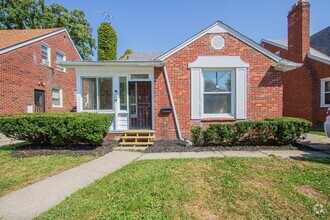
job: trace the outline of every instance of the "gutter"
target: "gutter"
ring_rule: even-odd
[[[165,65],[163,61],[79,61],[61,61],[55,63],[64,67],[74,68],[75,67],[79,67],[86,66],[84,67],[103,66],[134,66],[153,67],[161,67]]]
[[[182,137],[182,136],[177,115],[175,106],[172,92],[170,85],[169,78],[168,80],[168,75],[166,67],[166,65],[165,64],[163,68],[164,70],[165,80],[168,91],[169,92],[170,100],[173,111],[175,121],[176,129],[177,127],[178,138],[183,141],[185,140]]]
[[[304,65],[300,63],[297,63],[293,62],[283,59],[279,61],[273,65],[271,66],[273,66],[275,70],[279,71],[284,72],[290,71],[301,67],[302,66]]]

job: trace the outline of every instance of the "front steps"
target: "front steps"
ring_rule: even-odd
[[[122,147],[126,147],[124,146],[131,147],[148,147],[153,145],[154,138],[154,131],[152,130],[126,130],[128,131],[124,131],[124,133],[120,140],[119,146]]]

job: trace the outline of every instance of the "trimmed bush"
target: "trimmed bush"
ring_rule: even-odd
[[[313,123],[303,119],[293,118],[269,118],[262,121],[243,121],[231,124],[227,123],[215,124],[211,124],[208,128],[204,129],[198,125],[191,128],[193,145],[217,145],[221,146],[244,145],[260,146],[261,145],[284,145],[293,144],[300,140],[302,134],[307,133]]]
[[[62,146],[66,146],[74,144],[85,144],[96,145],[101,143],[103,139],[107,134],[110,126],[113,120],[113,115],[92,113],[74,113],[48,114],[41,113],[39,114],[29,114],[5,115],[0,117],[0,132],[9,137],[30,142],[32,144],[42,146],[51,145]]]

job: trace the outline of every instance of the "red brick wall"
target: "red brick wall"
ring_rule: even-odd
[[[290,60],[297,62],[303,62],[306,56],[310,49],[310,3],[306,2],[298,2],[296,6],[295,4],[292,9],[288,15],[288,55]]]
[[[7,53],[0,56],[0,114],[15,113],[26,113],[28,105],[34,105],[34,89],[42,90],[46,92],[46,112],[68,112],[76,105],[74,100],[75,84],[75,73],[73,70],[67,69],[67,74],[57,70],[55,62],[56,58],[56,49],[57,49],[65,53],[68,61],[78,61],[79,57],[69,39],[66,33],[61,33],[56,35]],[[63,98],[63,108],[52,108],[52,98],[51,93],[52,87],[58,87],[62,88]],[[41,64],[41,49],[42,41],[51,47],[51,67],[47,67]],[[40,82],[45,83],[45,86],[40,85]]]
[[[279,50],[280,52],[279,56],[285,59],[287,59],[288,55],[288,53],[287,49],[284,49],[273,45],[265,42],[264,43],[263,41],[262,46],[265,48],[270,51],[274,53],[277,53]]]
[[[242,60],[250,64],[247,86],[248,90],[247,99],[248,104],[247,109],[247,116],[249,120],[262,119],[269,117],[283,116],[283,73],[278,73],[271,67],[274,63],[274,61],[242,42],[228,34],[221,34],[224,38],[226,42],[225,47],[221,50],[215,50],[211,45],[211,39],[216,34],[208,34],[174,54],[165,61],[169,77],[180,126],[183,137],[190,137],[190,126],[193,124],[202,124],[206,125],[213,122],[209,122],[191,121],[190,100],[190,71],[188,68],[188,64],[195,61],[198,56],[240,56]],[[159,112],[162,106],[170,106],[168,95],[165,84],[164,75],[161,69],[155,68],[155,126],[157,139],[175,139],[177,138],[173,114],[164,115]]]

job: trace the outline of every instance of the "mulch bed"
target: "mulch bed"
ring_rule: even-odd
[[[113,149],[118,143],[117,141],[105,141],[99,146],[79,145],[64,147],[60,147],[53,146],[49,147],[41,146],[34,146],[30,144],[23,145],[18,147],[12,152],[11,153],[12,156],[20,158],[39,156],[57,155],[72,156],[82,156],[86,155],[97,156],[101,156],[106,154],[112,151]]]
[[[306,149],[303,145],[298,144],[294,145],[280,146],[226,146],[228,147],[220,146],[197,146],[187,147],[185,146],[185,142],[177,140],[172,140],[174,141],[155,141],[153,146],[148,147],[144,152],[145,153],[151,153],[172,152],[193,152],[214,151],[249,151],[270,150],[297,150],[297,149],[301,150]]]

